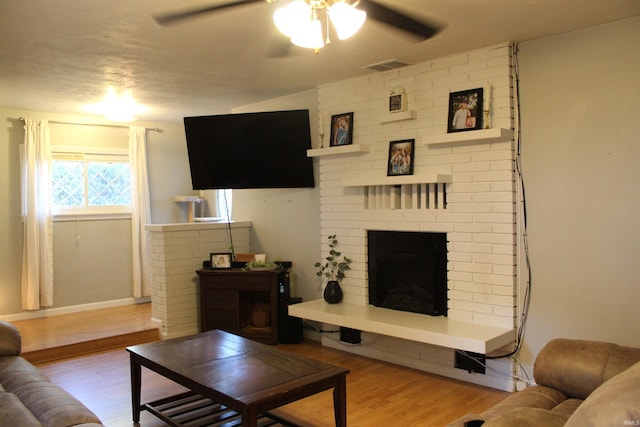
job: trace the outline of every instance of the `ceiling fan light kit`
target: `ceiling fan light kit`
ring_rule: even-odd
[[[330,20],[339,39],[344,40],[349,38],[358,32],[367,18],[389,26],[421,41],[431,38],[441,30],[441,26],[432,24],[418,19],[392,8],[379,3],[375,0],[291,0],[285,5],[274,12],[273,19],[276,27],[290,39],[292,43],[302,47],[314,49],[317,55],[319,49],[330,43],[329,28]],[[208,14],[261,2],[265,0],[237,0],[226,3],[204,6],[193,9],[189,9],[153,16],[160,25],[169,25],[193,18]],[[326,38],[323,38],[321,18],[324,18],[326,25]],[[280,0],[266,0],[270,4]]]
[[[310,0],[295,0],[275,11],[273,18],[276,27],[291,40],[293,44],[305,48],[315,49],[316,53],[324,46],[320,14],[324,9],[325,19],[331,21],[340,40],[345,40],[357,33],[366,20],[366,12],[357,9],[353,6],[344,1]],[[327,32],[326,36],[327,44],[330,43],[327,21]]]
[[[306,21],[309,21],[311,14],[311,7],[304,1],[300,0],[296,0],[276,10],[273,16],[274,22],[278,30],[290,38],[292,37],[304,28]]]
[[[320,48],[324,47],[324,44],[322,35],[321,24],[319,20],[314,20],[309,23],[299,32],[292,35],[290,39],[293,44],[304,48],[315,49],[317,54]]]
[[[340,40],[344,40],[349,38],[359,31],[366,19],[366,12],[358,9],[344,2],[337,2],[328,8],[329,17],[335,29]]]

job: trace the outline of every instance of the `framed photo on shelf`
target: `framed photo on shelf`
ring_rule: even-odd
[[[353,118],[354,112],[332,115],[331,120],[331,125],[330,146],[335,146],[348,145],[352,144],[353,124]]]
[[[414,163],[414,159],[415,139],[408,139],[406,140],[390,141],[389,150],[387,172],[387,176],[413,175]]]
[[[210,253],[210,259],[211,269],[230,269],[232,264],[231,263],[231,253]]]
[[[448,121],[448,133],[475,130],[482,129],[482,122],[483,88],[479,88],[470,90],[455,92],[451,92],[449,98]]]
[[[395,88],[391,93],[389,99],[389,112],[392,113],[406,111],[407,109],[407,101],[406,94],[404,89],[399,89]]]

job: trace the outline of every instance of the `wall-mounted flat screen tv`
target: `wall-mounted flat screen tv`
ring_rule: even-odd
[[[307,157],[306,150],[311,148],[310,126],[308,109],[281,111],[189,117],[184,118],[185,130],[193,189],[294,188],[314,187],[313,164],[312,159]]]

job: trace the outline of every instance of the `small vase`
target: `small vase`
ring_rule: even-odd
[[[251,319],[251,324],[253,327],[262,328],[269,326],[270,322],[270,310],[269,303],[265,302],[254,302],[252,305],[250,317]]]
[[[335,304],[341,302],[343,297],[343,293],[338,282],[333,280],[328,282],[324,290],[323,296],[326,302],[330,304]]]

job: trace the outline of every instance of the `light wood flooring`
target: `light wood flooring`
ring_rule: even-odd
[[[348,368],[350,372],[347,377],[347,397],[348,425],[352,427],[443,426],[469,412],[480,412],[505,398],[508,393],[445,378],[438,376],[324,347],[313,341],[305,341],[301,344],[279,345],[281,349]],[[37,362],[38,367],[55,383],[69,391],[98,415],[107,427],[131,426],[130,376],[128,354],[123,348],[138,342],[129,342],[116,349],[102,350],[96,345],[94,354],[75,356],[62,360]],[[278,409],[281,414],[305,427],[325,427],[334,425],[331,391],[326,391]],[[57,339],[65,346],[74,345],[71,337],[76,326],[83,332],[88,328],[90,314],[81,314],[78,321],[63,320],[64,331],[48,332],[37,326],[38,322],[29,320],[28,328],[22,321],[13,323],[25,332],[23,346],[28,349],[35,345],[31,340],[40,340],[53,347]],[[153,400],[183,391],[181,387],[143,368],[142,393],[143,402]],[[111,326],[119,322],[118,317],[124,317],[123,325],[137,323],[136,317],[151,317],[148,305],[130,307],[135,313],[130,319],[124,310],[97,310],[94,328],[100,329],[96,324],[107,323]],[[166,425],[144,411],[139,425],[145,427],[160,427]],[[98,331],[83,337],[95,343]],[[117,334],[128,334],[124,326]],[[49,318],[45,323],[50,324],[53,319]]]
[[[22,356],[33,363],[38,363],[62,359],[110,349],[121,348],[126,346],[159,340],[159,330],[151,323],[151,303],[143,303],[95,310],[12,322],[20,331],[22,338]]]

